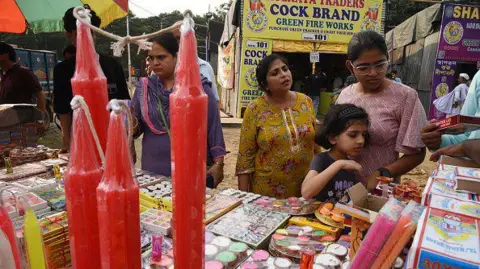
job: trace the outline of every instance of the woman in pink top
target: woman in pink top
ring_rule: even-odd
[[[371,190],[378,184],[377,177],[384,176],[398,178],[422,163],[425,157],[425,146],[420,137],[420,129],[427,124],[426,114],[418,98],[417,92],[412,88],[384,78],[389,65],[387,47],[385,41],[381,35],[372,31],[365,31],[354,35],[348,46],[348,58],[346,65],[359,82],[343,89],[336,103],[351,103],[364,108],[369,115],[371,123],[369,130],[370,137],[369,144],[356,159],[362,165],[363,169],[360,180]]]

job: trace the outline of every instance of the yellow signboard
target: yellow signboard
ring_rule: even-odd
[[[252,101],[261,96],[263,92],[259,88],[256,78],[256,68],[259,62],[268,55],[272,53],[272,42],[267,40],[243,38],[241,61],[240,79],[239,84],[240,86],[238,102],[239,102],[237,117],[243,117],[243,113],[248,104]]]
[[[243,29],[244,37],[251,38],[258,38],[282,40],[296,40],[313,41],[335,43],[348,43],[351,39],[352,35],[360,31],[368,30],[381,31],[381,24],[383,0],[244,0],[244,10]]]

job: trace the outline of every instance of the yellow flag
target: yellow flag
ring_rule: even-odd
[[[108,25],[115,20],[125,17],[127,13],[116,1],[112,0],[101,0],[103,1],[95,0],[82,0],[83,4],[88,4],[97,14],[101,18],[102,22],[100,27],[102,28]],[[128,2],[127,5],[128,8]],[[126,2],[128,1],[123,1]]]
[[[32,209],[28,208],[26,212],[24,227],[24,231],[26,244],[27,248],[27,254],[30,266],[31,269],[46,269],[44,251],[43,239],[38,221]]]

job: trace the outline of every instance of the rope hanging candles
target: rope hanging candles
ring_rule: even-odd
[[[130,43],[131,44],[135,44],[142,50],[151,50],[152,43],[147,41],[147,40],[160,35],[164,33],[172,32],[179,29],[182,23],[183,22],[178,22],[168,27],[149,34],[143,34],[139,36],[132,36],[128,35],[124,37],[119,36],[108,32],[91,24],[89,20],[90,12],[89,10],[83,7],[79,6],[74,9],[73,14],[76,19],[82,23],[95,32],[111,39],[116,40],[116,42],[111,44],[111,49],[113,49],[113,53],[115,57],[120,57],[124,51],[126,45]],[[192,16],[190,11],[187,11],[186,14],[191,14],[188,16]]]

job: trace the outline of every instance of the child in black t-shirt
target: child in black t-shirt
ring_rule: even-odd
[[[312,160],[309,171],[302,185],[302,196],[309,199],[315,197],[319,201],[336,203],[343,197],[345,191],[358,182],[355,172],[359,172],[362,168],[362,166],[349,158],[358,156],[368,140],[368,132],[369,120],[368,115],[364,109],[351,104],[333,105],[326,116],[324,126],[316,136],[315,139],[316,143],[330,151],[317,154]]]

